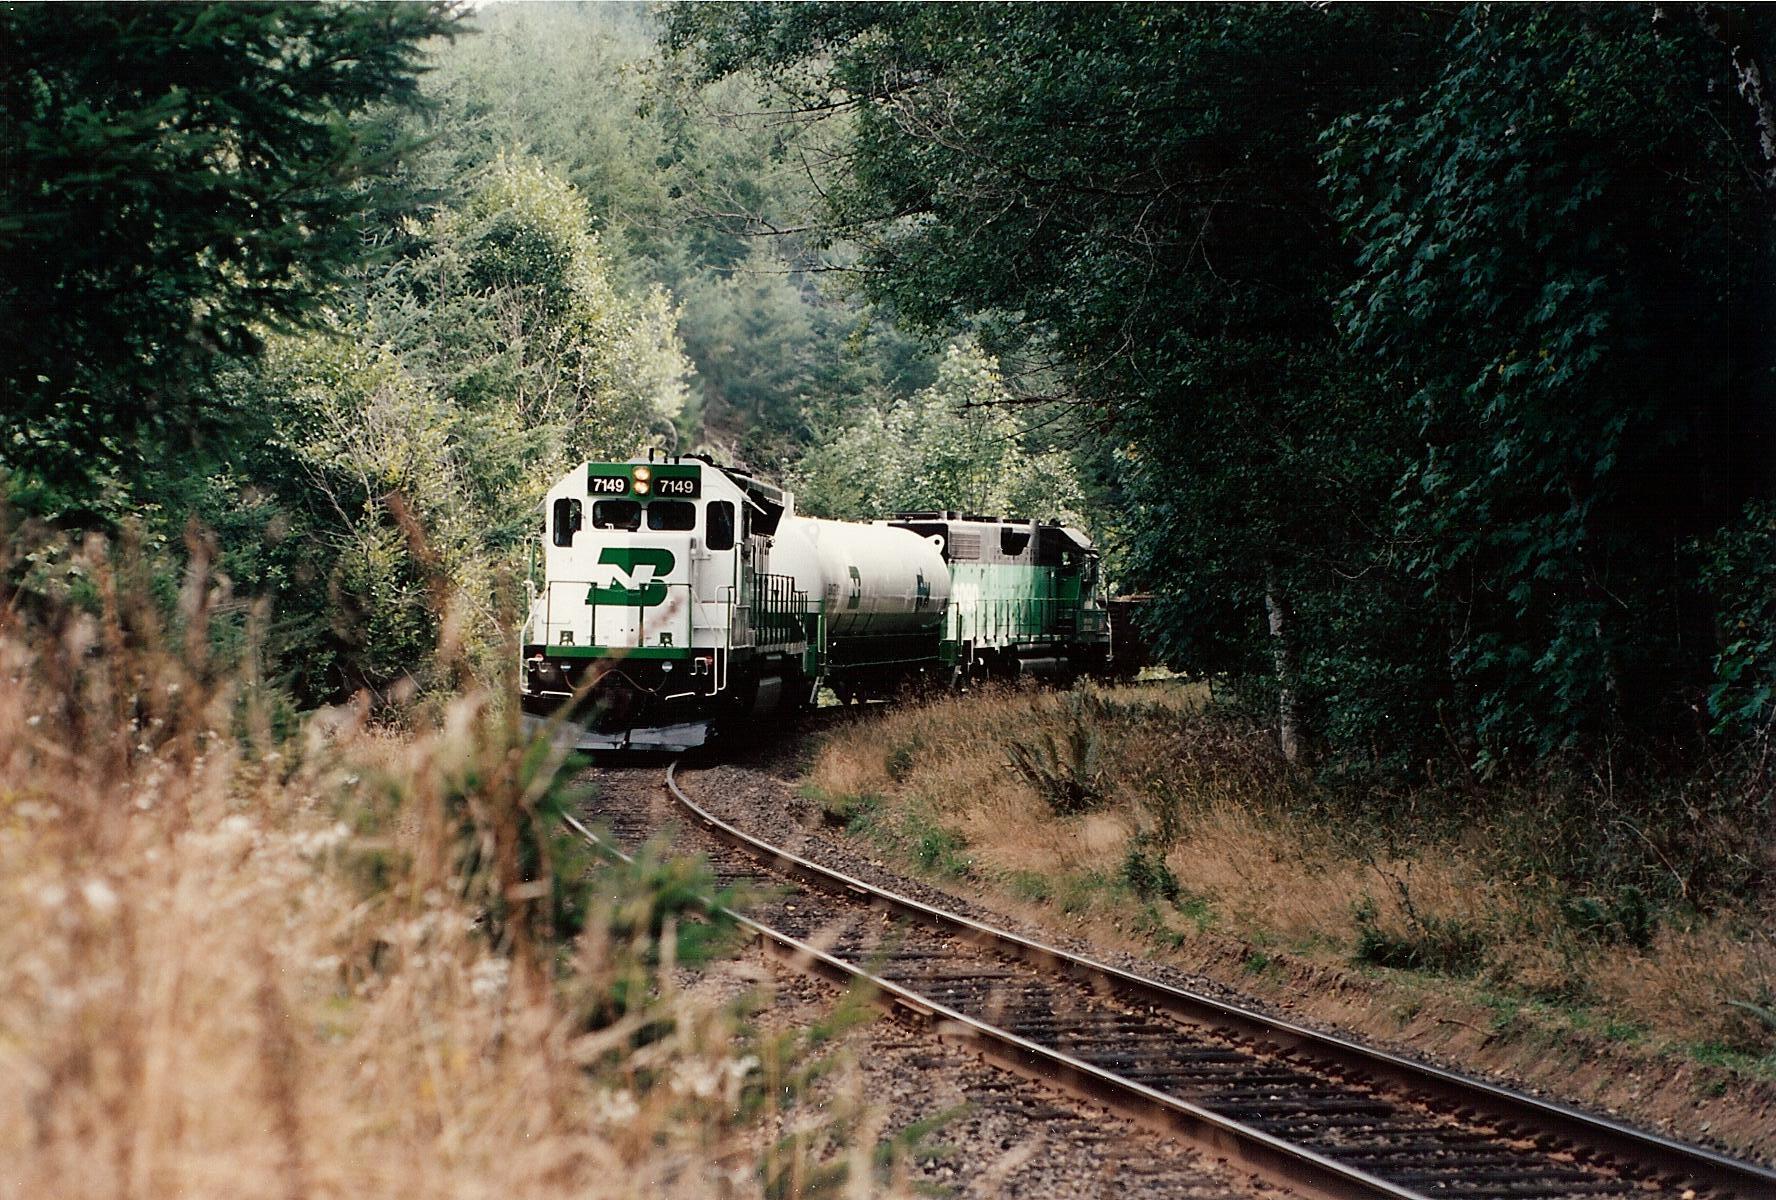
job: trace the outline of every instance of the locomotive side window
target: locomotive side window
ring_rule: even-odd
[[[599,500],[593,506],[593,527],[600,529],[619,529],[633,531],[640,527],[642,513],[640,503],[629,500]]]
[[[1007,526],[1000,529],[1001,552],[1008,557],[1016,557],[1022,555],[1028,546],[1032,532],[1027,528],[1018,528]]]
[[[687,501],[669,500],[653,500],[647,506],[647,525],[650,530],[663,531],[687,531],[695,528],[696,520],[695,505]]]
[[[735,544],[735,518],[734,507],[731,502],[718,501],[707,504],[706,546],[709,551],[731,551]]]
[[[553,544],[559,547],[568,547],[572,545],[576,533],[582,528],[583,514],[582,503],[579,499],[564,497],[556,500],[553,506]]]

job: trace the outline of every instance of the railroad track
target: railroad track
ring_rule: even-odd
[[[841,982],[867,984],[887,1006],[1001,1065],[1064,1086],[1307,1194],[1326,1197],[1597,1198],[1661,1197],[1762,1200],[1776,1196],[1775,1171],[1148,979],[908,898],[821,866],[728,824],[695,802],[678,781],[676,762],[666,772],[666,789],[677,806],[720,845],[709,857],[719,879],[730,883],[757,876],[759,867],[799,885],[730,916],[780,956]],[[608,813],[616,840],[633,843],[652,831],[653,821],[627,809]],[[599,840],[575,819],[578,833]]]

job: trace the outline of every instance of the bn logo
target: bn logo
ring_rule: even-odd
[[[612,547],[603,550],[598,559],[599,565],[617,568],[609,585],[593,584],[587,598],[587,604],[629,607],[651,607],[661,604],[666,599],[667,587],[664,579],[675,567],[675,556],[668,550],[659,548]],[[635,582],[640,568],[646,568],[651,576],[644,581]]]

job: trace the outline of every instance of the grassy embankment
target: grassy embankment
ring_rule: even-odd
[[[1769,790],[1753,791],[1731,768],[1656,793],[1611,787],[1608,778],[1571,778],[1533,786],[1386,791],[1334,783],[1282,765],[1263,732],[1207,710],[1201,688],[1148,684],[1124,689],[978,695],[901,708],[834,733],[818,753],[808,787],[827,817],[912,869],[972,887],[1047,920],[1096,925],[1185,964],[1237,961],[1248,985],[1290,995],[1307,966],[1354,968],[1382,986],[1401,1026],[1445,996],[1480,1014],[1486,1040],[1575,1032],[1776,1078],[1776,904]]]
[[[173,612],[145,600],[156,588],[118,581],[107,554],[90,548],[70,577],[85,581],[65,606],[18,595],[0,597],[0,1079],[0,1195],[78,1197],[737,1196],[814,1194],[860,1164],[872,1179],[857,1194],[908,1194],[885,1156],[871,1169],[869,1126],[833,1075],[843,1058],[819,1043],[837,1027],[767,1037],[749,1029],[747,1010],[688,998],[675,965],[709,949],[711,928],[688,912],[709,886],[692,866],[663,863],[594,872],[553,830],[563,788],[484,695],[467,694],[408,715],[406,730],[373,727],[357,709],[281,717],[252,670],[220,665],[210,652],[223,591],[196,573]]]

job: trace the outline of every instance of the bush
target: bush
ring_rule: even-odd
[[[1480,932],[1458,918],[1446,918],[1433,915],[1420,916],[1409,909],[1404,928],[1384,928],[1374,899],[1365,894],[1352,911],[1358,935],[1354,955],[1356,961],[1377,966],[1461,976],[1473,976],[1484,964],[1488,941]]]
[[[1768,742],[1776,716],[1776,503],[1751,504],[1738,525],[1722,532],[1705,548],[1704,582],[1719,606],[1720,649],[1714,664],[1715,682],[1708,699],[1709,713],[1715,718],[1717,731],[1750,735]]]
[[[1074,690],[1064,698],[1059,731],[1042,730],[1034,739],[1009,741],[1006,748],[1010,764],[1044,799],[1057,816],[1075,816],[1103,805],[1108,772],[1104,752],[1104,719],[1115,707],[1092,692]]]
[[[881,797],[871,794],[821,793],[817,796],[823,822],[829,825],[839,827],[852,834],[860,834],[867,830],[881,804]]]
[[[1631,884],[1623,886],[1611,896],[1578,896],[1565,898],[1561,905],[1562,916],[1573,928],[1599,941],[1645,949],[1650,945],[1656,928],[1656,917],[1644,892]]]
[[[964,854],[967,842],[960,835],[936,825],[909,819],[909,830],[914,836],[913,859],[921,869],[959,878],[972,873],[973,864]]]
[[[1131,843],[1121,868],[1122,881],[1142,900],[1162,899],[1174,903],[1178,902],[1182,893],[1180,882],[1164,861],[1163,856],[1151,852],[1141,839],[1135,839]]]

